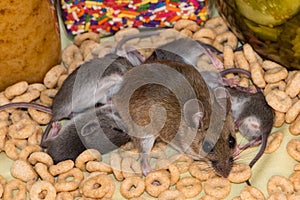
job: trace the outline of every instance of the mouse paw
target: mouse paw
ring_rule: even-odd
[[[146,176],[151,172],[151,168],[149,164],[148,159],[143,156],[141,160],[142,170],[144,176]]]
[[[61,128],[61,124],[58,122],[54,122],[52,123],[52,127],[51,131],[50,136],[53,137],[57,136],[58,133]]]
[[[230,87],[235,87],[233,88],[237,87],[237,86],[239,82],[239,80],[238,79],[234,77],[235,78],[228,78],[230,79],[223,78],[223,82],[225,86],[226,85]]]

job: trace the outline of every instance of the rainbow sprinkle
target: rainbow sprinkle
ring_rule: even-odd
[[[180,19],[189,19],[195,21],[199,24],[202,25],[207,18],[207,0],[167,0],[165,1],[155,0],[90,0],[61,0],[62,17],[68,34],[72,36],[89,31],[97,32],[101,36],[105,36],[113,34],[119,30],[128,27],[135,27],[139,28],[146,27],[171,27]]]

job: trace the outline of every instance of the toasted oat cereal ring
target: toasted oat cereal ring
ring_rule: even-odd
[[[60,76],[57,83],[57,87],[60,88],[62,87],[62,85],[67,78],[68,78],[68,74],[64,74]]]
[[[86,40],[88,41],[85,41],[81,44],[80,49],[82,53],[84,60],[86,61],[91,58],[93,58],[92,52],[94,48],[95,48],[99,45],[99,41],[98,43],[91,40]]]
[[[89,172],[99,171],[102,172],[110,173],[112,172],[112,168],[107,164],[103,162],[95,161],[88,161],[86,164],[86,170]]]
[[[7,182],[5,178],[1,175],[0,176],[0,185],[4,186]]]
[[[0,111],[0,120],[8,120],[9,117],[9,113],[5,111]]]
[[[56,191],[54,187],[50,182],[44,181],[37,181],[39,182],[35,182],[32,186],[29,193],[30,199],[34,200],[34,199],[38,200],[43,199],[51,200],[55,200],[56,196]]]
[[[249,88],[249,87],[250,86],[249,79],[245,77],[243,77],[241,78],[240,79],[238,84],[240,87]]]
[[[288,82],[287,80],[287,84],[285,92],[292,98],[296,97],[300,92],[300,71],[297,71],[294,75],[293,74]]]
[[[71,63],[68,67],[68,76],[70,74],[84,63],[83,61],[75,61]]]
[[[123,29],[117,32],[116,33],[114,36],[115,41],[117,42],[121,41],[124,37],[132,35],[137,34],[140,32],[137,28],[126,28],[124,29]],[[140,38],[137,38],[130,40],[126,42],[126,44],[131,45],[137,44],[140,40]]]
[[[117,44],[117,42],[111,41],[102,41],[99,45],[92,50],[91,54],[95,56],[96,57],[103,57],[109,53],[111,52],[112,48],[116,46]]]
[[[282,67],[275,67],[277,68],[273,68],[266,71],[264,75],[264,78],[267,83],[275,83],[285,79],[288,75],[288,72],[286,68]]]
[[[58,193],[59,192],[67,192],[75,190],[78,188],[80,183],[83,179],[83,174],[81,170],[77,168],[74,168],[64,173],[58,175],[57,181],[54,185]]]
[[[130,176],[132,177],[128,177],[123,181],[122,182],[120,187],[120,191],[121,195],[127,199],[138,197],[139,197],[144,193],[145,187],[145,181],[140,177],[134,176]]]
[[[269,154],[277,150],[279,147],[283,139],[283,134],[280,132],[276,132],[271,134],[268,136],[267,146],[264,152],[265,153]]]
[[[73,43],[77,46],[79,46],[77,47],[81,46],[84,41],[91,40],[97,43],[101,42],[100,41],[99,36],[97,33],[91,32],[87,32],[85,33],[79,34],[74,37]]]
[[[74,199],[71,193],[69,192],[59,192],[61,193],[57,193],[56,200],[73,200]]]
[[[250,70],[252,78],[254,84],[261,88],[264,88],[266,85],[266,83],[264,79],[264,72],[261,66],[257,61],[256,63],[254,63],[250,64]]]
[[[166,190],[159,194],[161,195],[158,196],[158,200],[185,200],[186,198],[185,196],[181,191],[173,189],[172,190],[170,189],[168,190]]]
[[[9,158],[13,160],[17,160],[19,156],[19,152],[18,149],[22,149],[26,147],[27,146],[27,142],[26,140],[10,139],[5,142],[5,144],[4,149],[6,154]]]
[[[4,90],[4,94],[8,99],[12,99],[16,96],[22,95],[23,94],[27,91],[28,87],[28,83],[26,81],[23,81],[16,83],[8,87]]]
[[[46,113],[41,111],[35,110],[37,109],[28,108],[28,112],[33,120],[39,124],[44,125],[48,124],[51,120],[51,115],[48,113]]]
[[[295,135],[299,135],[300,133],[300,114],[293,123],[289,126],[289,130],[291,134]]]
[[[184,173],[188,171],[189,167],[193,161],[193,159],[187,155],[183,154],[175,154],[169,158],[170,162],[175,162],[175,165],[178,169],[180,173]]]
[[[290,97],[284,92],[277,89],[274,90],[270,92],[266,95],[266,100],[269,105],[274,109],[280,112],[287,112],[288,110],[292,105],[292,101]]]
[[[299,163],[294,166],[294,171],[300,171],[300,163]]]
[[[10,100],[5,96],[4,92],[0,92],[0,105],[3,105],[11,103],[10,102]],[[8,110],[7,112],[9,112]]]
[[[43,130],[41,126],[37,126],[37,131],[29,137],[27,141],[28,141],[28,146],[34,145],[38,145],[41,144],[42,134],[43,136]]]
[[[3,186],[0,184],[0,199],[2,197],[4,190]]]
[[[47,106],[51,106],[53,101],[53,99],[56,95],[58,91],[57,89],[45,89],[47,90],[43,90],[41,93],[40,97],[41,103]]]
[[[177,183],[180,178],[180,173],[178,169],[174,164],[170,164],[170,162],[166,159],[162,159],[158,161],[156,167],[157,170],[162,169],[166,169],[170,174],[170,185],[173,185]]]
[[[68,46],[62,51],[62,60],[65,66],[68,68],[72,62],[77,61],[83,61],[83,57],[80,50],[76,45],[72,44]]]
[[[34,124],[31,120],[27,119],[23,119],[9,126],[8,130],[8,134],[11,138],[18,139],[26,139],[36,132],[36,124]]]
[[[278,90],[284,91],[286,86],[286,83],[284,81],[281,81],[273,83],[268,83],[264,89],[264,95],[266,95],[271,91],[275,89],[280,89]]]
[[[55,165],[50,166],[49,168],[49,172],[54,176],[67,172],[73,168],[75,164],[74,163],[72,160],[65,160],[60,162]]]
[[[44,152],[35,152],[31,153],[31,154],[28,159],[29,162],[34,165],[38,162],[39,162],[46,164],[49,168],[49,166],[53,165],[53,161],[50,155]]]
[[[0,92],[0,105],[3,105],[11,103],[10,102],[10,100],[5,96],[4,92]],[[7,112],[9,112],[8,110]]]
[[[57,65],[53,67],[46,73],[46,74],[43,81],[44,85],[48,88],[55,88],[57,85],[58,80],[61,75],[67,73],[67,69],[62,65]]]
[[[80,197],[83,195],[81,194],[79,189],[76,189],[76,190],[68,192],[68,193],[72,195],[73,199],[76,199],[76,197]]]
[[[250,70],[250,66],[243,52],[241,51],[238,51],[234,52],[234,62],[236,67],[239,68],[249,71]],[[247,77],[247,75],[243,74],[239,75],[242,77]]]
[[[265,198],[263,193],[258,189],[252,186],[245,186],[241,192],[241,194],[240,195],[242,200],[255,199],[260,200],[264,200]]]
[[[28,91],[25,93],[19,96],[16,96],[14,99],[13,98],[11,102],[13,103],[20,102],[30,102],[36,99],[40,96],[40,92],[37,90],[31,90],[29,91]]]
[[[250,44],[247,43],[243,45],[243,49],[244,55],[247,60],[249,63],[253,63],[257,62],[257,58],[255,53],[253,49]]]
[[[187,29],[184,29],[180,31],[180,34],[184,36],[192,38],[191,37],[193,36],[193,32]]]
[[[212,43],[212,41],[216,38],[217,34],[216,33],[213,29],[207,28],[201,28],[201,29],[194,33],[192,38],[195,40],[203,42],[202,41],[203,38],[208,39],[209,39],[211,45]]]
[[[211,167],[209,166],[207,162],[203,161],[197,161],[192,163],[189,168],[189,173],[194,177],[200,180],[201,181],[205,181],[209,178],[214,176],[215,174]]]
[[[201,192],[202,188],[202,186],[200,180],[197,179],[192,177],[185,177],[181,179],[177,182],[176,188],[184,194],[186,198],[192,198],[196,196]]]
[[[222,17],[215,17],[213,18],[212,18],[206,21],[206,23],[204,25],[205,28],[211,28],[218,34],[224,33],[224,32],[228,31],[228,29],[227,24],[226,26],[224,19],[223,21]]]
[[[275,62],[268,60],[264,60],[262,63],[262,67],[264,70],[268,70],[279,67],[283,67],[282,66]]]
[[[24,182],[23,182],[20,180],[16,179],[12,179],[6,184],[4,188],[3,199],[6,200],[22,200],[26,199],[26,188]]]
[[[222,199],[228,196],[230,192],[231,188],[231,184],[230,184],[229,180],[225,179],[226,178],[214,177],[216,178],[212,178],[208,179],[204,185],[204,190],[206,194],[213,196],[217,198],[221,198]]]
[[[162,149],[157,147],[153,147],[148,157],[151,165],[152,164],[152,161],[156,160],[155,161],[161,160],[166,158],[166,154],[165,153]],[[151,168],[155,168],[154,166]],[[155,163],[154,161],[153,163]]]
[[[277,111],[274,111],[275,115],[274,114],[274,119],[273,126],[276,127],[281,127],[283,124],[285,120],[285,113]]]
[[[277,192],[270,194],[267,199],[270,200],[288,200],[287,195],[286,195],[282,192]]]
[[[170,185],[173,185],[177,183],[180,178],[180,173],[177,167],[176,166],[171,164],[172,165],[169,165],[167,169],[170,173]]]
[[[48,168],[45,164],[41,163],[37,163],[34,167],[34,168],[36,172],[42,180],[49,182],[53,184],[54,184],[54,177],[49,173]]]
[[[169,188],[170,184],[170,180],[165,170],[156,170],[158,171],[153,171],[148,174],[145,179],[146,186],[146,190],[148,194],[154,197],[158,197],[160,193],[161,193]]]
[[[21,120],[23,119],[27,119],[30,120],[30,118],[27,112],[20,110],[15,110],[11,113],[10,118],[12,122],[12,123],[16,123]]]
[[[7,127],[11,124],[9,121],[10,120],[0,120],[0,128]]]
[[[129,157],[135,160],[138,160],[140,156],[140,154],[138,150],[139,149],[134,148],[133,149],[127,150],[123,151],[125,150],[121,150],[119,151],[122,158],[126,158]]]
[[[293,194],[288,196],[288,200],[299,200],[300,198],[300,193],[295,193]]]
[[[86,166],[85,166],[88,161],[101,161],[102,159],[102,157],[99,151],[95,149],[87,149],[78,156],[75,161],[75,166],[83,171],[87,170],[86,169]]]
[[[185,27],[185,29],[192,31],[194,33],[200,30],[200,26],[196,23],[194,24],[190,24]]]
[[[300,191],[300,171],[295,171],[297,172],[293,172],[289,177],[289,179],[292,183],[294,187],[294,189],[297,193],[298,192]]]
[[[300,140],[294,139],[293,139],[289,141],[286,148],[288,153],[291,157],[299,162],[300,162]]]
[[[232,47],[228,45],[225,45],[223,51],[223,55],[224,59],[223,64],[224,62],[224,68],[227,69],[234,68],[234,53]],[[233,78],[234,76],[234,74],[230,73],[232,74],[228,74],[224,76],[229,79],[229,78]]]
[[[285,119],[287,123],[291,123],[299,116],[300,112],[300,100],[296,100],[298,101],[292,105],[288,110],[285,116]]]
[[[121,169],[121,163],[122,159],[120,155],[121,154],[119,154],[115,152],[114,152],[110,154],[110,165],[112,169],[114,176],[116,180],[120,181],[124,179]]]
[[[123,177],[126,178],[132,176],[142,176],[142,171],[141,167],[140,162],[131,157],[126,157],[122,159],[121,166]]]
[[[204,195],[206,196],[202,196],[199,200],[218,200],[218,198],[208,195]],[[237,200],[235,196],[232,200]],[[240,198],[237,199],[240,200]]]
[[[25,182],[32,181],[32,180],[36,181],[38,179],[38,175],[37,174],[34,170],[32,166],[27,162],[23,160],[18,160],[14,161],[10,169],[11,174],[12,176]]]
[[[241,164],[234,164],[232,167],[231,171],[228,177],[228,180],[233,183],[241,183],[246,181],[250,178],[252,173],[251,172],[251,167],[250,169],[249,165]]]
[[[6,139],[6,136],[8,132],[8,127],[1,127],[0,130],[0,153],[3,149],[4,151]]]
[[[42,150],[42,148],[38,145],[31,145],[27,146],[23,149],[21,151],[19,155],[19,159],[22,160],[26,161],[31,153],[36,152],[41,152]]]
[[[231,46],[234,50],[237,47],[238,41],[236,37],[232,32],[228,31],[217,35],[212,45],[220,51],[223,52],[224,46],[225,44]]]
[[[269,194],[275,193],[278,192],[282,192],[286,195],[289,195],[293,193],[294,191],[292,182],[288,179],[282,176],[274,175],[269,180],[267,184],[267,190]]]
[[[189,26],[196,24],[197,26],[196,22],[189,20],[183,19],[181,19],[177,21],[174,26],[175,30],[180,31],[183,29],[184,29]]]
[[[111,186],[114,185],[113,180],[110,176],[101,174],[98,174],[100,175],[94,176],[85,181],[82,187],[82,192],[84,196],[91,198],[101,198],[105,196],[109,191],[110,190],[114,191],[115,190],[114,186],[112,189]]]
[[[28,86],[28,91],[33,90],[37,90],[41,92],[42,91],[46,89],[47,89],[45,85],[41,83],[33,83]]]

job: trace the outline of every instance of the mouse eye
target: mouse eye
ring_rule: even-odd
[[[231,148],[231,149],[235,147],[236,141],[236,139],[231,135],[230,134],[228,138],[229,148]]]
[[[213,151],[213,147],[214,147],[213,143],[206,140],[204,140],[202,144],[202,148],[205,153],[212,153]]]

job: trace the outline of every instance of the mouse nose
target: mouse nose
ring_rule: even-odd
[[[221,176],[225,178],[227,178],[229,175],[231,171],[233,163],[230,158],[230,160],[213,161],[212,164],[213,167],[216,173]]]

